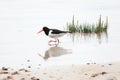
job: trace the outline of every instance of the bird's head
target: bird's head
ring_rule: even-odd
[[[43,30],[38,31],[37,34],[41,33],[42,31],[47,32],[49,32],[49,28],[45,26],[41,29]]]

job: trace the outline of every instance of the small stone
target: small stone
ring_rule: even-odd
[[[42,74],[46,75],[48,73],[45,72]]]
[[[91,77],[95,77],[99,75],[95,73],[96,74],[92,74]]]
[[[84,75],[88,75],[86,72]]]
[[[0,73],[1,74],[8,74],[8,71],[3,71],[1,72]]]
[[[38,64],[38,66],[41,66],[41,64]]]
[[[24,69],[19,69],[19,71],[30,72],[28,70]]]
[[[8,68],[2,67],[2,70],[8,70]]]
[[[31,66],[28,66],[28,68],[31,68]]]
[[[14,75],[18,74],[20,74],[16,71],[10,74]]]
[[[104,67],[104,65],[101,65],[101,67]]]
[[[102,72],[99,74],[103,75],[108,73],[107,72]]]
[[[97,64],[95,62],[92,64]]]
[[[35,77],[31,77],[31,80],[41,80]]]
[[[25,80],[25,78],[21,78],[21,80]]]
[[[7,76],[7,80],[9,79],[13,79],[12,76]]]
[[[108,64],[110,66],[113,64]]]
[[[90,63],[87,63],[87,65],[90,65]]]
[[[30,60],[27,60],[27,62],[30,62]]]

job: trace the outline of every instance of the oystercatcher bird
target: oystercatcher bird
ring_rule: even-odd
[[[54,38],[55,40],[56,41],[51,40],[47,43],[54,42],[58,42],[59,45],[59,39],[58,38],[66,34],[67,33],[71,33],[68,31],[63,31],[56,29],[51,29],[45,26],[44,28],[43,26],[43,29],[37,32],[38,34],[42,32],[43,30],[45,34],[51,38]]]

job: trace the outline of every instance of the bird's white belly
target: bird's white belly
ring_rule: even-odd
[[[55,34],[51,34],[51,32],[48,36],[52,38],[58,38],[64,35],[65,35],[65,33]]]

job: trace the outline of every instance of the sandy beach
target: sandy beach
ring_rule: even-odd
[[[0,80],[120,80],[120,62],[116,62],[118,63],[106,63],[102,64],[92,63],[88,63],[81,65],[67,65],[53,66],[43,67],[41,66],[35,69],[19,69],[17,70],[9,68],[5,68],[3,67],[0,71]]]

